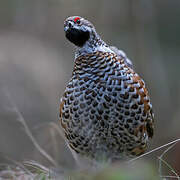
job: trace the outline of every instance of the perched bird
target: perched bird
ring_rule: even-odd
[[[119,50],[115,47],[107,45],[100,37],[97,33],[94,26],[87,20],[78,16],[74,16],[66,19],[64,23],[65,37],[77,47],[75,54],[74,66],[71,79],[68,83],[60,103],[60,121],[63,129],[67,144],[74,153],[86,158],[97,160],[101,159],[102,156],[113,161],[126,157],[131,157],[141,155],[146,149],[149,138],[153,138],[154,124],[154,116],[148,93],[144,82],[138,74],[133,69],[132,63],[126,56],[124,52]]]

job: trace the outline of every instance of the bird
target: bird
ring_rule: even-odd
[[[59,114],[61,127],[67,144],[72,152],[79,157],[83,157],[95,161],[99,161],[104,158],[112,162],[126,158],[136,157],[144,153],[147,149],[150,140],[153,136],[154,132],[154,115],[147,88],[146,88],[144,80],[134,71],[132,61],[128,59],[125,53],[114,46],[111,46],[101,39],[94,26],[91,22],[84,18],[79,16],[72,16],[65,19],[64,24],[64,30],[66,39],[76,46],[74,64],[71,77],[60,100]]]

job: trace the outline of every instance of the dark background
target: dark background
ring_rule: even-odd
[[[106,0],[93,0],[89,1],[79,0],[1,0],[0,3],[0,153],[0,162],[2,162],[8,157],[18,161],[28,159],[33,159],[48,165],[48,163],[34,146],[18,119],[17,110],[22,116],[30,128],[42,148],[52,155],[62,166],[73,167],[72,158],[57,130],[52,122],[58,124],[58,117],[59,101],[67,82],[70,78],[73,66],[74,52],[74,46],[64,38],[63,23],[68,16],[79,15],[88,19],[95,25],[97,31],[103,39],[109,44],[114,45],[125,51],[128,57],[132,60],[136,70],[144,79],[149,90],[155,114],[155,134],[150,146],[151,149],[179,138],[180,134],[180,65],[180,0],[116,0],[112,1]],[[176,145],[168,154],[168,160],[175,169],[180,172],[180,145]],[[148,156],[156,162],[157,156],[161,154],[161,150]]]

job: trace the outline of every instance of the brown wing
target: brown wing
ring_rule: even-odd
[[[136,74],[133,78],[134,83],[138,83],[141,85],[138,88],[136,87],[137,94],[140,96],[140,102],[138,103],[143,104],[144,104],[144,111],[141,113],[147,114],[147,119],[145,121],[145,126],[141,127],[143,126],[139,127],[138,131],[139,130],[143,132],[146,131],[147,131],[148,137],[152,138],[154,133],[154,116],[151,104],[150,103],[150,99],[148,93],[148,92],[142,79]]]

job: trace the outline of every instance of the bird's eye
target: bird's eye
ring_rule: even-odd
[[[76,23],[79,24],[80,24],[80,20],[77,20]]]
[[[74,17],[74,22],[78,24],[80,24],[80,19],[81,18],[77,17],[75,19]]]

